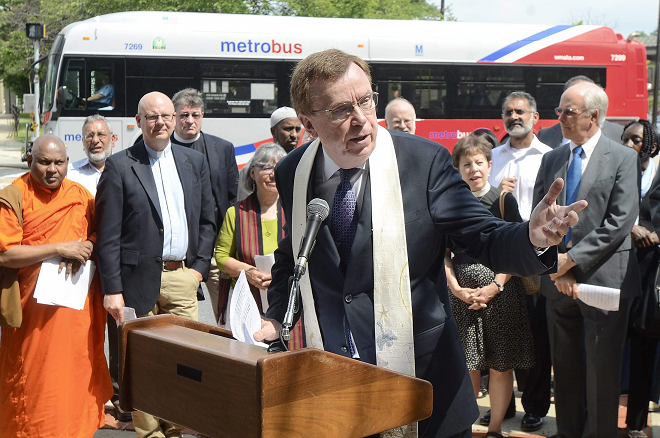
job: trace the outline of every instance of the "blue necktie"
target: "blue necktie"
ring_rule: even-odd
[[[332,223],[331,232],[340,256],[340,266],[347,267],[350,256],[351,247],[356,234],[358,218],[356,214],[357,197],[349,180],[356,174],[359,169],[353,168],[351,169],[339,169],[340,175],[340,182],[334,196],[332,208]],[[357,348],[353,341],[351,331],[346,319],[346,325],[347,331],[346,335],[350,353],[350,357],[355,357]]]
[[[332,207],[332,226],[331,231],[343,265],[347,266],[353,241],[356,233],[358,218],[356,214],[356,209],[357,199],[356,194],[351,185],[350,180],[357,172],[359,169],[354,168],[350,169],[340,169],[340,181],[335,194]]]
[[[573,151],[573,159],[568,169],[566,181],[566,204],[567,206],[575,202],[576,200],[580,185],[582,170],[582,153],[583,149],[582,146],[577,146]],[[565,238],[566,245],[571,239],[572,230],[570,227]]]

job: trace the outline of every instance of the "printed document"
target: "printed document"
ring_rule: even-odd
[[[88,260],[86,264],[80,268],[78,272],[74,275],[70,275],[65,280],[65,269],[58,273],[61,257],[57,256],[42,262],[41,268],[33,296],[41,304],[62,306],[80,310],[84,308],[85,303],[88,292],[93,276],[95,267],[94,262]]]
[[[261,329],[261,317],[255,300],[250,289],[245,275],[245,271],[241,271],[233,290],[230,305],[230,328],[235,339],[250,344],[258,345],[266,348],[267,344],[255,341],[253,337],[253,333]]]
[[[618,311],[620,298],[620,289],[619,289],[587,284],[578,284],[578,298],[586,304],[599,309],[607,311]]]

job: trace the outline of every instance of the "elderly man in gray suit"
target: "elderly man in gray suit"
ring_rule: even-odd
[[[605,137],[601,130],[609,101],[603,89],[594,84],[583,82],[568,88],[562,95],[558,112],[563,135],[569,142],[544,155],[535,186],[534,204],[539,203],[556,177],[566,178],[566,187],[556,202],[570,203],[572,199],[586,199],[590,207],[579,213],[579,223],[570,230],[563,243],[559,245],[558,272],[542,278],[542,291],[547,297],[547,313],[555,380],[555,400],[558,435],[564,438],[616,438],[621,360],[631,300],[642,292],[630,234],[639,210],[639,161],[636,152]],[[577,300],[579,283],[603,286],[620,289],[619,310],[606,312]]]
[[[567,144],[570,140],[563,135],[560,122],[551,127],[540,130],[537,135],[538,139],[543,143],[554,149],[564,144]],[[623,132],[623,127],[622,125],[605,120],[600,127],[602,134],[606,137],[618,143],[620,142]],[[574,85],[585,82],[593,84],[595,82],[590,78],[583,75],[579,75],[571,78],[564,84],[564,91],[573,86]]]

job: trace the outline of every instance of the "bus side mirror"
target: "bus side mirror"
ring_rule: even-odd
[[[56,103],[57,101],[57,112],[60,112],[63,107],[65,107],[67,99],[67,90],[66,86],[62,86],[57,89]]]

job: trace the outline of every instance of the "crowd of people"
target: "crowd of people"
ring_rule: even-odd
[[[369,67],[361,58],[328,49],[299,61],[291,78],[291,107],[278,108],[271,116],[272,143],[262,144],[239,173],[232,143],[202,131],[205,105],[199,90],[183,89],[171,97],[155,91],[141,98],[135,117],[143,137],[133,147],[112,153],[117,138],[108,120],[97,114],[83,120],[85,159],[69,164],[63,141],[49,134],[38,138],[28,159],[29,171],[0,192],[0,263],[4,301],[12,290],[20,303],[18,322],[7,324],[4,303],[0,358],[0,436],[51,437],[90,437],[104,422],[104,404],[111,399],[117,419],[133,422],[138,437],[180,437],[182,427],[144,412],[126,413],[119,408],[117,327],[129,306],[140,317],[168,313],[195,320],[205,281],[218,325],[229,327],[228,305],[236,279],[243,271],[263,318],[254,339],[277,343],[288,302],[289,284],[306,221],[305,208],[310,198],[323,198],[330,207],[301,281],[301,301],[288,349],[315,347],[427,380],[434,385],[433,412],[429,419],[400,427],[396,436],[468,437],[479,414],[475,399],[485,392],[482,376],[487,371],[491,410],[478,421],[488,427],[488,437],[502,437],[502,421],[515,413],[514,370],[525,413],[521,426],[526,432],[540,429],[551,405],[553,368],[558,437],[615,437],[626,336],[631,350],[628,422],[630,437],[644,437],[658,342],[637,322],[649,289],[654,290],[659,260],[656,211],[660,196],[660,179],[657,175],[658,134],[645,119],[622,126],[605,121],[608,101],[605,91],[584,75],[568,80],[556,111],[560,123],[534,134],[539,115],[535,98],[522,90],[510,93],[502,102],[502,118],[508,137],[502,145],[491,131],[482,129],[461,139],[452,151],[415,135],[415,107],[401,96],[388,103],[385,113],[386,130],[377,123],[378,92],[373,92]],[[33,296],[42,261],[55,258],[67,277],[93,261],[97,267],[82,311],[37,303]],[[620,290],[618,310],[604,311],[579,301],[581,283]],[[275,253],[272,272],[259,272],[254,257]],[[108,367],[103,351],[105,325],[110,345]]]

